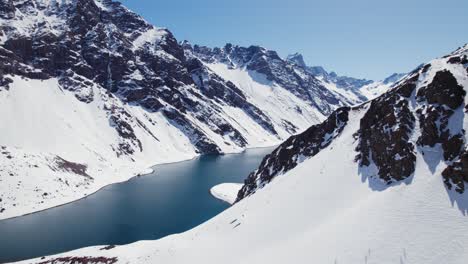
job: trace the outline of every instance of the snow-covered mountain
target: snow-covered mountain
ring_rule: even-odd
[[[347,124],[351,112],[364,112],[359,121],[359,129],[353,135],[353,141],[357,142],[355,150],[357,153],[355,161],[359,163],[359,174],[374,187],[385,189],[415,176],[416,157],[419,153],[434,174],[436,167],[443,167],[444,182],[449,190],[453,188],[460,193],[464,193],[464,182],[468,182],[468,168],[463,166],[467,149],[465,129],[468,120],[465,94],[468,87],[468,44],[449,55],[422,65],[401,79],[394,88],[375,99],[361,105],[351,108],[347,107],[338,109],[323,122],[310,128],[297,136],[293,136],[283,143],[269,156],[264,159],[259,169],[250,175],[238,196],[239,201],[264,186],[277,176],[289,171],[308,158],[313,157],[337,138]]]
[[[69,263],[73,260],[85,260],[100,263],[188,263],[194,260],[205,263],[431,263],[464,264],[467,258],[468,228],[467,222],[468,198],[465,187],[468,182],[468,153],[467,144],[468,112],[466,91],[468,87],[468,44],[447,56],[433,60],[403,77],[397,86],[371,101],[355,107],[339,108],[322,123],[311,127],[303,133],[290,138],[264,159],[260,167],[249,176],[238,196],[238,202],[215,218],[187,232],[170,236],[156,241],[142,241],[130,245],[114,247],[91,247],[27,262],[32,263]]]
[[[270,146],[278,144],[290,136],[301,132],[311,125],[322,121],[336,108],[362,102],[348,99],[339,93],[327,88],[324,83],[305,71],[278,57],[275,52],[254,46],[245,48],[228,45],[222,49],[209,49],[178,42],[169,30],[153,26],[117,2],[109,0],[6,0],[0,2],[0,99],[1,133],[0,178],[2,189],[0,193],[0,219],[31,212],[71,201],[87,195],[110,183],[126,180],[151,165],[187,159],[201,154],[239,152],[248,147]]]
[[[298,53],[293,53],[295,54],[288,55],[286,60],[298,66],[303,68],[308,72],[323,82],[326,87],[339,93],[348,98],[354,99],[356,102],[361,101],[368,101],[380,95],[389,89],[406,74],[402,73],[395,73],[380,81],[374,81],[365,79],[361,79],[345,76],[340,76],[334,72],[329,72],[320,66],[308,66],[304,60],[302,54]]]
[[[274,111],[280,107],[282,112],[289,111],[291,105],[297,105],[302,109],[297,109],[288,116],[293,123],[297,113],[309,112],[314,109],[326,116],[338,107],[357,103],[344,97],[340,93],[327,89],[323,83],[304,69],[280,58],[276,52],[257,46],[243,47],[227,44],[222,48],[211,48],[195,45],[193,46],[184,41],[183,46],[188,54],[201,60],[205,66],[227,80],[232,82],[237,86],[260,107],[268,106],[265,111]],[[298,100],[306,103],[298,102]]]

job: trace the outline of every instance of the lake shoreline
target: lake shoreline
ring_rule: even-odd
[[[0,258],[0,263],[17,261],[57,254],[86,247],[105,245],[124,245],[143,240],[158,240],[167,236],[184,232],[204,223],[230,207],[229,204],[212,196],[209,190],[215,186],[228,182],[236,183],[241,186],[247,174],[257,168],[265,156],[272,151],[274,147],[247,149],[238,153],[219,155],[202,155],[188,160],[155,165],[153,173],[136,175],[125,181],[104,186],[97,191],[82,198],[44,210],[9,219],[10,221],[0,221],[0,252],[4,252]]]
[[[80,201],[92,196],[106,188],[112,185],[125,183],[137,178],[151,175],[157,171],[153,168],[162,165],[174,164],[181,163],[201,158],[201,157],[210,156],[238,155],[239,155],[249,150],[272,148],[278,146],[277,144],[271,146],[253,147],[244,149],[240,152],[227,153],[213,154],[203,154],[195,156],[191,158],[174,161],[170,162],[166,162],[158,163],[148,167],[145,169],[150,169],[154,170],[150,173],[142,173],[144,174],[137,173],[137,175],[132,176],[125,180],[120,181],[112,182],[103,186],[92,192],[80,198],[70,201],[49,207],[39,210],[23,214],[16,216],[0,219],[0,223],[6,221],[8,221],[23,217],[28,216],[64,206]],[[146,170],[143,169],[139,171]]]

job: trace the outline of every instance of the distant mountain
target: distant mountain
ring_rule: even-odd
[[[287,56],[286,60],[298,66],[303,68],[307,68],[307,66],[305,62],[302,54],[298,53],[294,53]],[[315,72],[311,72],[313,73],[317,75]]]
[[[294,64],[307,70],[311,74],[328,84],[327,88],[336,90],[348,97],[353,97],[359,100],[366,101],[372,99],[386,91],[393,84],[406,74],[402,73],[395,73],[381,81],[374,81],[365,79],[361,79],[345,76],[340,76],[333,72],[327,72],[322,66],[307,66],[301,54],[299,53],[295,53],[291,55],[288,55],[286,60]]]
[[[302,68],[280,58],[276,52],[257,46],[244,47],[228,44],[221,48],[212,48],[196,45],[193,46],[184,41],[183,45],[188,55],[199,59],[211,70],[223,78],[232,82],[238,86],[243,92],[247,94],[255,100],[263,99],[257,104],[271,103],[271,107],[276,108],[281,104],[287,103],[282,109],[285,110],[294,104],[291,100],[286,98],[270,102],[264,97],[280,98],[284,97],[299,98],[314,108],[325,116],[331,113],[337,107],[356,103],[336,92],[325,87],[323,82],[319,80]],[[261,93],[262,87],[254,88],[259,85],[274,88],[266,90],[273,92],[273,96],[266,93],[265,88]]]
[[[386,85],[394,83],[398,81],[403,78],[406,74],[404,73],[395,73],[391,75],[383,80],[383,84],[387,84]]]

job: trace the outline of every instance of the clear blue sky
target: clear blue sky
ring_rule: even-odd
[[[468,0],[324,0],[320,1],[312,0],[195,0],[191,1],[171,0],[122,0],[125,5],[145,18],[154,25],[167,28],[172,31],[178,40],[188,40],[192,43],[209,46],[222,46],[227,42],[245,46],[256,44],[277,51],[283,57],[290,53],[299,52],[303,54],[307,64],[324,66],[328,70],[334,70],[339,74],[372,79],[381,79],[394,72],[408,72],[421,63],[445,54],[468,42]]]

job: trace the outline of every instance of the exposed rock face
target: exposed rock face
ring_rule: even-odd
[[[337,110],[329,116],[329,118],[321,124],[313,126],[304,132],[296,136],[291,137],[278,147],[271,154],[266,156],[261,163],[259,168],[255,171],[251,173],[245,181],[244,185],[238,194],[237,201],[238,201],[253,193],[267,184],[274,178],[292,169],[305,160],[315,155],[321,150],[326,147],[339,135],[346,125],[348,120],[349,107],[345,107]]]
[[[372,101],[368,110],[360,122],[360,128],[357,134],[359,141],[358,145],[356,149],[359,153],[356,158],[359,162],[359,166],[371,166],[373,163],[379,170],[378,176],[388,184],[393,182],[402,180],[410,176],[414,171],[416,159],[414,151],[414,145],[409,140],[415,125],[415,119],[409,107],[409,99],[415,88],[418,75],[415,75],[405,83],[399,87]]]
[[[464,145],[464,131],[450,131],[449,126],[450,119],[454,114],[456,109],[463,105],[466,93],[462,86],[458,85],[457,81],[449,71],[445,70],[437,72],[432,82],[427,86],[419,89],[417,96],[417,101],[424,104],[418,111],[418,115],[420,119],[421,135],[418,140],[418,145],[433,147],[437,144],[441,144],[444,151],[444,160],[451,161],[459,155]],[[455,119],[451,122],[457,122]]]
[[[446,185],[449,190],[453,189],[459,193],[464,193],[466,184],[468,183],[468,152],[466,148],[466,143],[467,137],[464,125],[464,121],[467,111],[466,98],[466,86],[462,86],[451,72],[447,71],[439,71],[434,78],[434,82],[426,87],[420,95],[430,104],[426,110],[430,119],[427,123],[419,141],[424,144],[431,146],[439,143],[442,147],[444,154],[443,156],[448,166],[442,173],[443,178]],[[468,77],[468,66],[467,51],[468,45],[466,45],[447,58],[447,63],[460,67],[465,67],[466,75]]]
[[[0,2],[0,18],[7,19],[13,18],[14,16],[15,6],[14,8],[13,1],[11,0],[7,0]]]
[[[86,165],[68,161],[58,156],[57,156],[53,165],[49,165],[54,167],[53,169],[61,170],[73,173],[77,175],[86,176],[84,177],[91,178],[86,172],[87,168],[87,166]]]
[[[40,264],[53,264],[51,263],[58,264],[111,264],[116,263],[118,262],[118,258],[114,257],[108,258],[110,257],[59,257],[61,258],[57,258],[37,263]]]
[[[425,99],[430,104],[437,104],[444,105],[452,109],[457,109],[464,101],[464,97],[466,93],[462,86],[458,85],[457,81],[454,77],[449,71],[445,70],[443,71],[438,71],[435,76],[431,84],[426,87],[420,89],[418,93],[418,99]]]
[[[466,149],[460,156],[458,161],[454,162],[445,169],[442,174],[444,178],[444,181],[448,189],[454,188],[458,193],[464,193],[466,185],[468,182],[468,152]]]

